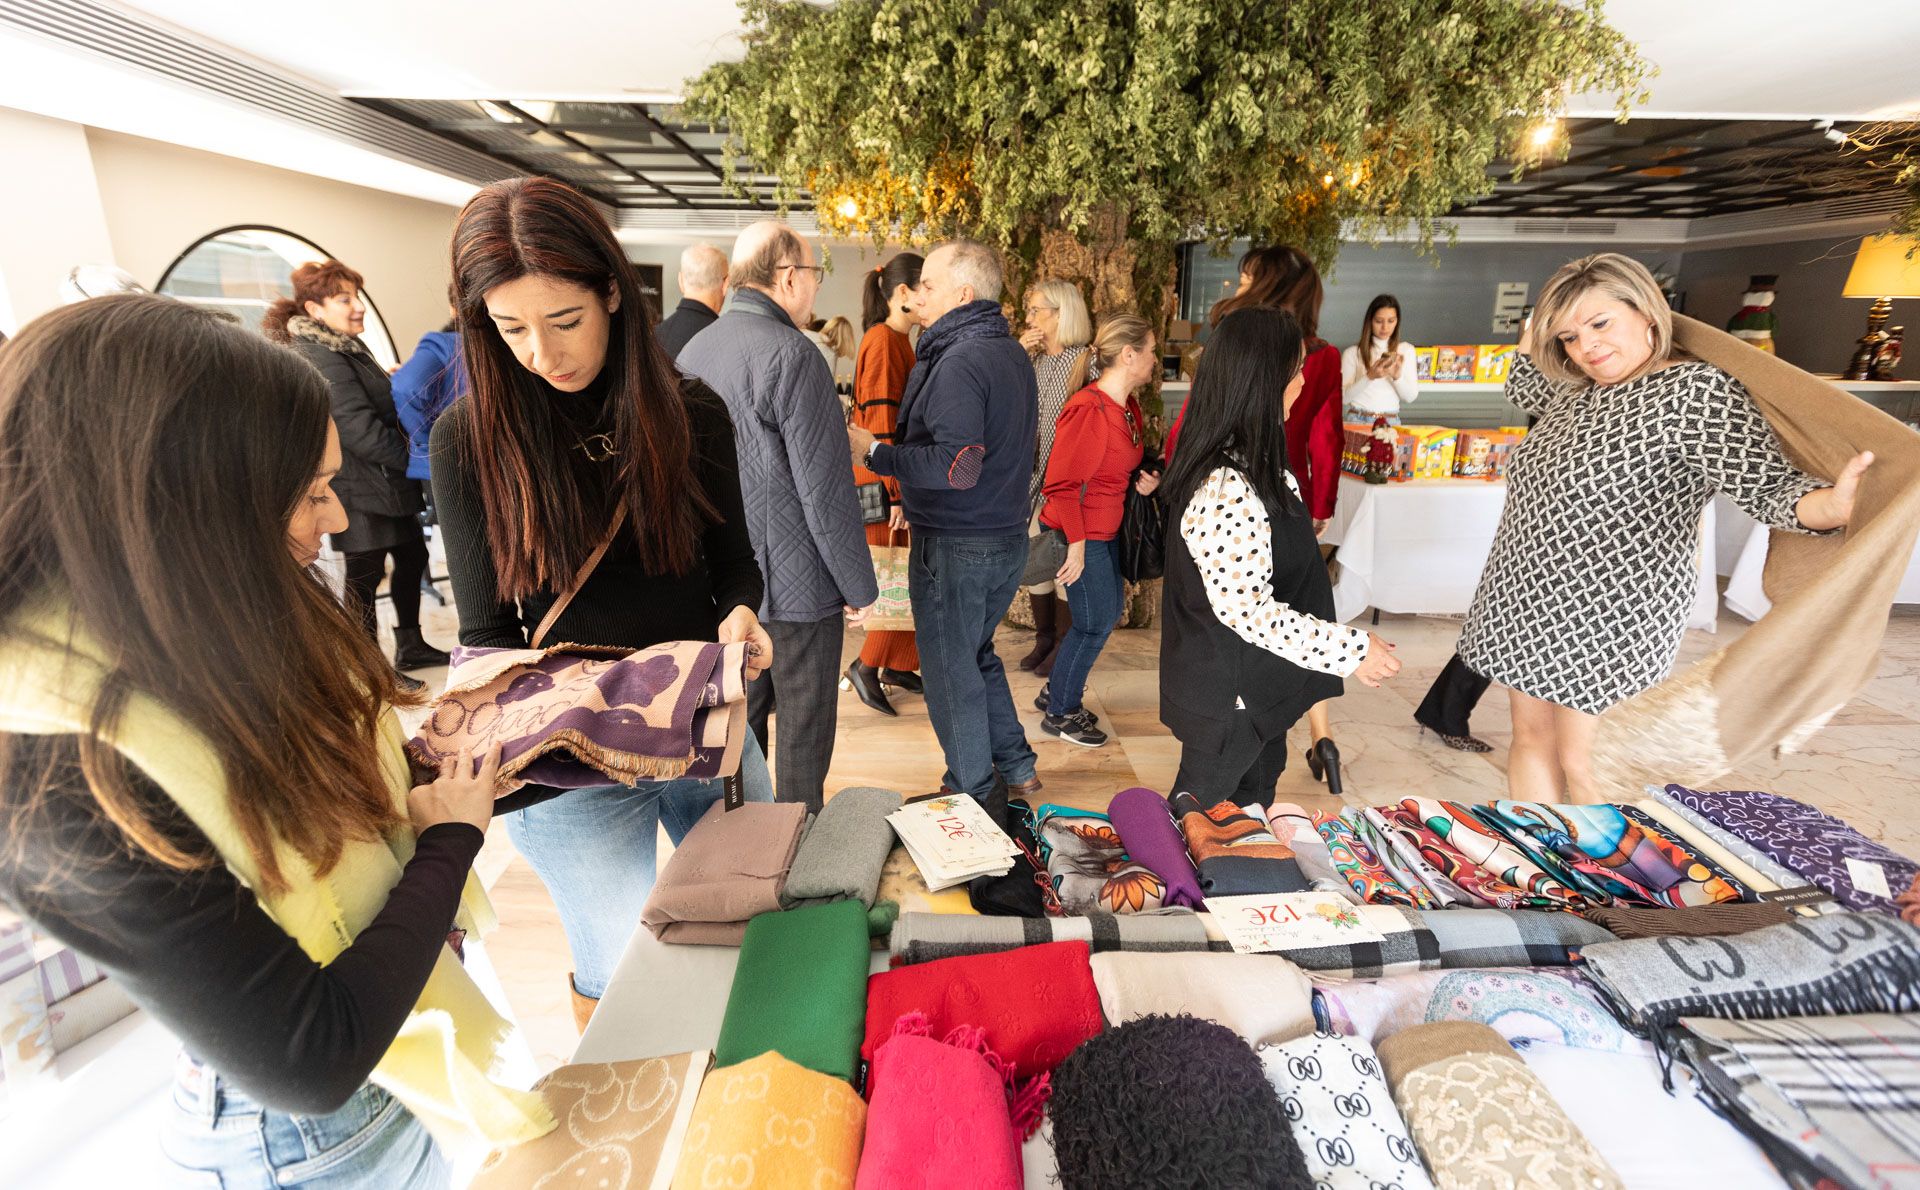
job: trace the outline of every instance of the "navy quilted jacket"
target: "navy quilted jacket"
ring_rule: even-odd
[[[676,362],[680,370],[705,382],[724,399],[733,421],[748,529],[767,590],[758,613],[762,619],[807,623],[838,614],[843,606],[864,607],[874,602],[878,593],[850,467],[845,422],[831,373],[819,349],[797,330],[785,312],[759,290],[734,290],[718,319],[687,342]]]

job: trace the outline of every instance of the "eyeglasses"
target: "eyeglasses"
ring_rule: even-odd
[[[1129,408],[1122,411],[1125,421],[1130,433],[1131,445],[1138,446],[1142,444],[1141,432],[1132,410]]]
[[[1030,304],[1024,308],[1026,315],[1030,317],[1043,312],[1055,311],[1059,308],[1053,305],[1041,304]]]
[[[824,266],[788,263],[777,266],[777,269],[791,269],[811,273],[816,281],[823,281],[826,270]]]

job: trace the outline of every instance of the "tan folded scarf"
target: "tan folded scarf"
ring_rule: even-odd
[[[1920,434],[1854,396],[1722,331],[1677,314],[1673,319],[1676,345],[1741,380],[1773,428],[1789,460],[1811,475],[1834,478],[1854,455],[1869,449],[1877,456],[1860,487],[1852,521],[1845,533],[1818,536],[1773,531],[1762,581],[1773,609],[1734,643],[1603,713],[1594,750],[1594,774],[1602,790],[1624,800],[1651,783],[1677,782],[1703,788],[1746,760],[1772,747],[1792,752],[1856,694],[1875,672],[1892,602],[1920,531]]]

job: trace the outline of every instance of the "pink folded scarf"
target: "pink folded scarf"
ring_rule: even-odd
[[[988,1048],[983,1028],[960,1026],[936,1040],[925,1015],[911,1012],[897,1021],[893,1035],[879,1047],[872,1066],[875,1085],[855,1189],[864,1190],[911,1186],[926,1190],[1019,1190],[1023,1183],[1020,1136],[1038,1126],[1043,1104],[1036,1094],[1016,1095],[1014,1068]]]

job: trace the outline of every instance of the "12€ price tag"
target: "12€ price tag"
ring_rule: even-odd
[[[1369,925],[1358,908],[1332,895],[1314,892],[1206,897],[1205,905],[1237,953],[1266,953],[1317,947],[1384,941],[1384,935]]]

